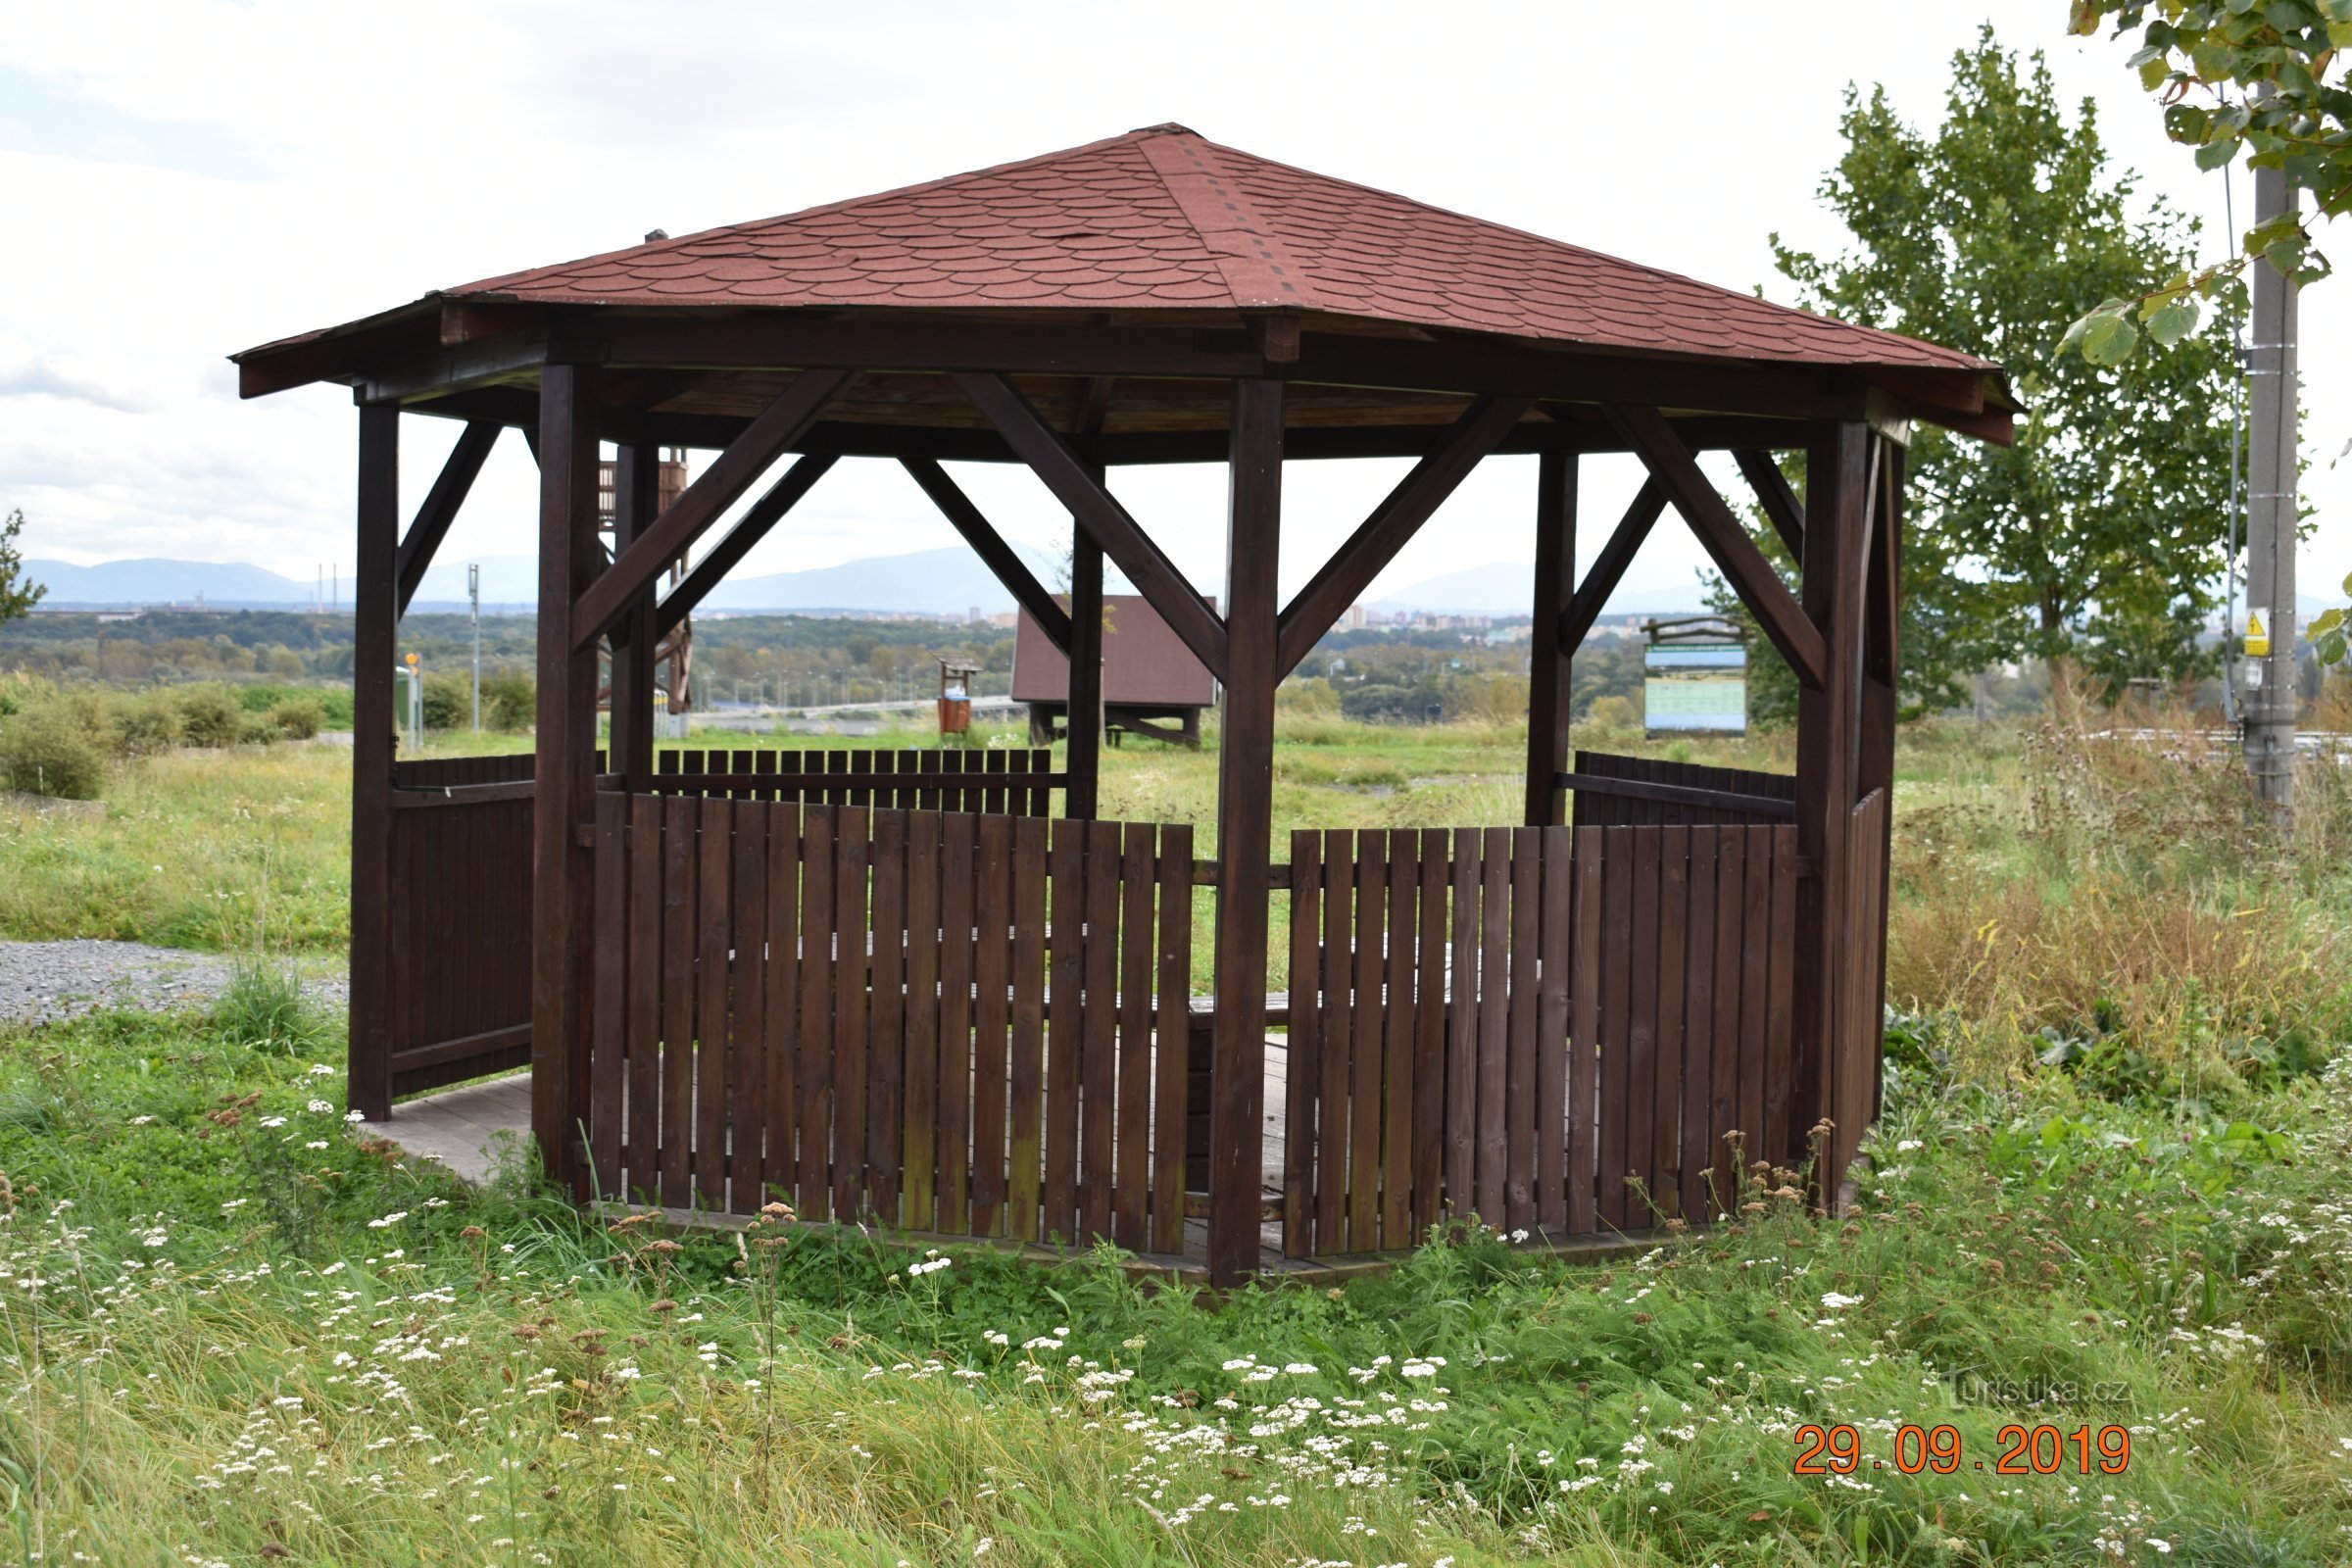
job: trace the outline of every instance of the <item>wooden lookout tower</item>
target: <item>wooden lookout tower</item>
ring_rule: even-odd
[[[1801,1160],[1818,1122],[1835,1123],[1814,1180],[1829,1193],[1877,1107],[1906,439],[1921,419],[2003,443],[2013,408],[1997,366],[1262,159],[1168,124],[932,183],[489,278],[235,356],[247,397],[324,380],[352,387],[359,422],[351,1093],[358,1108],[528,1061],[534,1129],[549,1170],[576,1191],[740,1212],[786,1193],[805,1217],[1183,1252],[1192,1216],[1213,1278],[1238,1281],[1270,1260],[1406,1247],[1447,1211],[1558,1237],[1720,1213],[1733,1195],[1729,1132],[1753,1159]],[[734,563],[845,457],[902,464],[1070,662],[1067,761],[946,753],[965,773],[886,753],[657,756],[650,727],[654,651]],[[1534,691],[1521,823],[1283,836],[1272,816],[1275,687],[1484,458],[1532,453]],[[1652,524],[1670,508],[1690,525],[1801,684],[1794,778],[1567,755],[1569,659]],[[537,752],[530,759],[395,762],[389,683],[397,622],[492,443],[510,426],[529,440],[541,472]],[[1108,557],[1222,689],[1216,858],[1196,861],[1189,825],[1098,821],[1103,560]],[[1411,469],[1287,604],[1276,591],[1288,466],[1363,457],[1413,459]],[[1168,462],[1224,464],[1227,564],[1222,585],[1194,585],[1118,498],[1119,469]],[[1047,593],[948,470],[951,463],[1025,464],[1072,514],[1072,607]],[[1579,583],[1579,464],[1598,452],[1636,453],[1648,478]],[[1802,568],[1793,590],[1769,566],[1695,458],[1727,449]],[[399,494],[404,415],[456,421],[451,458],[420,501]],[[1194,888],[1214,889],[1210,974],[1192,975]],[[1273,899],[1288,899],[1288,996],[1268,995]],[[665,446],[711,454],[665,506],[657,479]],[[598,463],[615,463],[612,555],[599,543]],[[612,659],[614,730],[598,751],[599,651]],[[1287,1073],[1269,1090],[1269,1018],[1288,1024]]]

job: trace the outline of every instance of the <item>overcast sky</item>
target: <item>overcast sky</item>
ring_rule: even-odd
[[[1199,3],[1180,8],[902,0],[890,7],[497,0],[359,7],[295,0],[13,6],[0,37],[0,186],[9,196],[0,269],[0,505],[27,513],[26,554],[85,562],[145,555],[255,563],[307,581],[320,563],[349,569],[355,421],[345,390],[320,386],[241,404],[225,353],[510,270],[850,197],[1173,121],[1249,151],[1786,301],[1766,236],[1836,249],[1841,232],[1814,193],[1841,149],[1836,126],[1845,83],[1883,81],[1915,124],[1939,118],[1949,59],[1987,18],[2010,46],[2045,48],[2066,96],[2097,98],[2109,148],[2224,243],[2223,183],[2167,143],[2117,44],[2064,35],[2065,2],[1686,4],[1656,10],[1653,37],[1600,6]],[[2303,588],[2330,592],[2352,564],[2352,460],[2330,466],[2352,433],[2352,274],[2312,291],[2303,310],[2306,431],[2320,529],[2304,552]],[[739,571],[770,572],[956,542],[895,466],[845,462]],[[1532,458],[1490,461],[1390,569],[1374,595],[1466,565],[1531,558]],[[1222,586],[1222,476],[1197,468],[1115,473],[1114,486],[1204,590]],[[1294,464],[1282,574],[1295,587],[1392,483],[1400,464]],[[530,552],[533,472],[519,440],[508,438],[443,550],[443,562]],[[1008,534],[1049,550],[1068,523],[1025,471],[972,465],[962,476]],[[1682,528],[1662,527],[1628,579],[1628,595],[1684,597],[1701,558]],[[456,426],[409,420],[407,491],[420,497]],[[1636,481],[1622,459],[1588,479],[1590,507],[1610,519]]]

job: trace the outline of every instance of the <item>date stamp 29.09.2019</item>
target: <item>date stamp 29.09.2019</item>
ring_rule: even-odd
[[[1997,1430],[1993,1453],[1969,1453],[1959,1429],[1948,1424],[1926,1427],[1907,1424],[1895,1428],[1888,1453],[1867,1453],[1861,1433],[1853,1425],[1807,1425],[1796,1428],[1794,1473],[1801,1476],[1851,1475],[1861,1470],[1934,1474],[1982,1473],[2006,1476],[2121,1474],[2130,1466],[2132,1446],[2131,1431],[2120,1425],[2062,1427],[2055,1425],[2008,1425]]]

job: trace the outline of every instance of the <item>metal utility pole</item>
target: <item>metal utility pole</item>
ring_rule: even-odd
[[[2248,349],[2249,425],[2247,514],[2247,618],[2244,643],[2243,748],[2255,799],[2285,824],[2291,820],[2298,700],[2296,591],[2298,409],[2297,404],[2297,284],[2259,259],[2253,264],[2251,341]],[[2255,171],[2256,225],[2292,213],[2299,196],[2278,169]]]
[[[468,564],[469,598],[471,609],[472,647],[472,730],[479,735],[481,728],[481,654],[478,564]]]

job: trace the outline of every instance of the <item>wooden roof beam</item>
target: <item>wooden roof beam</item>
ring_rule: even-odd
[[[597,315],[577,319],[563,328],[558,353],[616,367],[720,369],[768,369],[832,366],[872,370],[1217,378],[1265,373],[1265,363],[1250,333],[1235,329],[1186,325],[1110,326],[904,314],[897,319],[821,317],[799,311],[711,318]]]
[[[1768,452],[1755,448],[1734,448],[1732,456],[1756,496],[1760,507],[1794,562],[1803,562],[1804,509],[1780,466]]]
[[[399,543],[395,572],[396,616],[405,614],[423,577],[504,427],[496,423],[475,420],[465,426],[412,523]]]
[[[364,404],[427,400],[475,388],[536,376],[549,357],[544,331],[530,329],[446,347],[438,346],[374,363],[351,374],[355,401]]]
[[[1667,497],[1655,478],[1645,480],[1562,614],[1557,635],[1557,647],[1571,656],[1578,650],[1667,505]]]
[[[354,363],[381,357],[432,341],[433,329],[428,322],[429,307],[416,303],[364,321],[293,341],[247,350],[230,358],[239,368],[239,396],[247,400],[335,377]]]
[[[1086,464],[1007,380],[996,373],[956,373],[953,378],[1173,630],[1221,683],[1227,679],[1226,623],[1202,599],[1144,529],[1090,472]]]
[[[815,484],[840,460],[829,453],[801,456],[769,489],[749,508],[722,539],[694,564],[685,578],[659,601],[656,612],[657,636],[664,639]]]
[[[590,648],[671,563],[685,555],[693,544],[781,454],[800,440],[833,397],[856,376],[851,369],[803,371],[784,391],[640,537],[632,541],[612,565],[587,586],[572,609],[573,649]]]
[[[1822,634],[1699,468],[1691,453],[1656,409],[1631,405],[1610,405],[1609,417],[1624,431],[1642,461],[1764,631],[1804,685],[1821,689],[1828,670],[1828,651]]]
[[[1033,618],[1058,652],[1069,655],[1072,623],[1069,613],[1038,580],[1017,554],[936,460],[924,457],[902,457],[901,465],[1008,592]]]
[[[1276,680],[1293,669],[1477,466],[1533,408],[1533,399],[1492,398],[1476,401],[1454,424],[1445,445],[1415,466],[1282,611],[1278,620]]]

